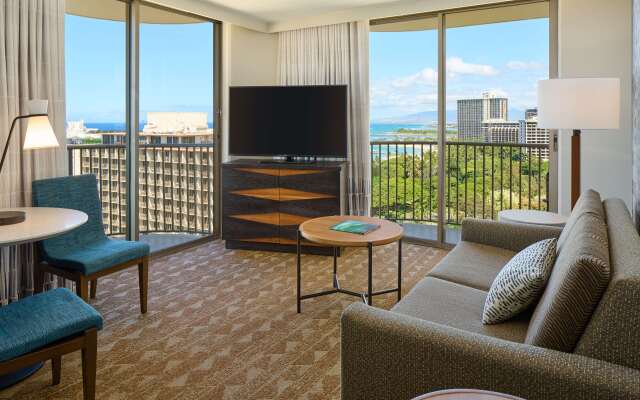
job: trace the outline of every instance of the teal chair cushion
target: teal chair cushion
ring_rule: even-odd
[[[85,275],[89,275],[109,267],[125,263],[149,255],[150,249],[146,243],[109,239],[103,239],[95,242],[85,244],[71,248],[56,248],[49,251],[44,258],[45,261],[60,268],[66,268],[83,273]]]
[[[103,319],[97,311],[66,288],[59,288],[50,291],[34,295],[0,308],[0,362],[9,360],[31,352],[65,338],[79,334],[90,328],[102,329]]]
[[[33,205],[37,207],[50,207],[69,208],[85,212],[88,216],[87,223],[65,234],[41,241],[38,245],[40,257],[45,261],[61,268],[67,268],[89,274],[148,255],[150,251],[149,245],[143,243],[109,239],[104,232],[101,204],[95,175],[81,175],[39,180],[33,182]]]

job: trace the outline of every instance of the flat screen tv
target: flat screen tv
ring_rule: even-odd
[[[229,95],[229,154],[235,156],[336,157],[347,158],[347,85],[342,85],[329,86],[255,86],[231,87]]]

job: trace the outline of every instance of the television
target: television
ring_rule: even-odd
[[[347,85],[333,85],[331,86],[244,86],[230,87],[229,98],[229,154],[234,156],[332,157],[339,158],[347,158]]]

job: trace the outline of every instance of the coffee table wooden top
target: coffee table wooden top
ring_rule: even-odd
[[[488,391],[471,389],[448,389],[450,390],[445,390],[433,392],[414,398],[413,400],[524,400],[522,398],[506,394]]]
[[[356,216],[328,216],[312,219],[304,222],[299,227],[302,237],[312,242],[322,244],[334,246],[357,247],[366,247],[370,243],[375,246],[384,245],[400,240],[403,236],[404,230],[399,224],[389,221],[377,218]],[[364,235],[335,231],[330,229],[331,226],[347,220],[355,220],[370,224],[380,225],[381,227]]]

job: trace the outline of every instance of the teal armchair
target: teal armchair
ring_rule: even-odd
[[[142,314],[147,312],[148,265],[150,249],[147,244],[139,242],[111,239],[105,234],[102,219],[102,212],[96,177],[92,175],[81,175],[33,181],[33,205],[37,207],[50,207],[69,208],[85,212],[88,216],[87,223],[65,234],[38,242],[39,261],[35,273],[35,292],[42,291],[44,273],[48,272],[75,281],[77,294],[85,301],[96,297],[98,278],[137,265],[139,273],[140,305]],[[91,287],[89,292],[89,282]]]

